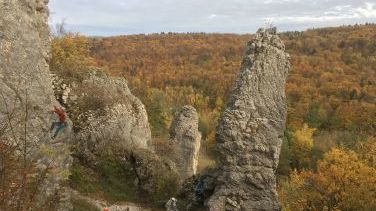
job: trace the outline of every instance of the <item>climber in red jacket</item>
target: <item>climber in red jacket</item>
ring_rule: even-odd
[[[67,124],[66,121],[66,114],[63,108],[61,107],[54,106],[54,109],[52,109],[52,112],[56,113],[58,116],[59,117],[59,121],[57,122],[53,122],[51,126],[51,132],[56,126],[56,129],[53,137],[52,138],[52,139],[56,138],[60,131],[65,128]]]

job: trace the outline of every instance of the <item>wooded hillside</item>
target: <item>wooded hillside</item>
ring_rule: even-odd
[[[376,24],[317,29],[303,32],[287,32],[281,34],[291,58],[292,68],[286,89],[288,97],[288,119],[279,171],[281,188],[280,195],[286,209],[297,210],[308,208],[315,209],[353,209],[363,205],[365,210],[375,208],[375,204],[360,203],[359,200],[373,199],[376,195],[376,188],[372,180],[375,176],[376,145],[375,141],[376,121]],[[123,76],[128,80],[133,93],[143,101],[147,109],[154,139],[161,144],[166,140],[172,115],[176,109],[186,104],[193,105],[198,110],[200,119],[200,130],[203,135],[204,154],[215,157],[214,147],[215,131],[219,114],[236,74],[239,70],[246,41],[251,40],[251,35],[219,34],[186,34],[165,33],[161,34],[123,36],[104,38],[87,38],[76,35],[69,35],[62,38],[55,39],[53,49],[54,58],[50,68],[72,69],[71,63],[77,63],[77,71],[81,71],[81,65],[93,65],[102,67],[114,75]],[[299,193],[299,197],[290,198],[291,193]],[[332,178],[343,178],[342,182]],[[289,174],[291,179],[284,180]],[[66,65],[60,61],[69,61]],[[352,200],[358,198],[357,204]],[[305,184],[300,181],[310,181]]]
[[[287,92],[289,100],[289,112],[288,129],[294,131],[300,129],[304,123],[317,130],[316,135],[323,131],[346,131],[358,134],[371,134],[375,129],[375,121],[371,116],[376,116],[375,101],[376,91],[375,87],[376,75],[376,25],[367,25],[311,30],[304,32],[288,32],[281,35],[285,42],[287,51],[291,54],[292,69],[287,86]],[[169,33],[165,34],[124,36],[99,39],[94,39],[91,54],[100,65],[108,68],[113,74],[123,76],[127,78],[137,94],[142,98],[151,112],[150,117],[153,122],[154,111],[150,106],[152,96],[172,108],[186,103],[190,103],[197,107],[204,116],[216,109],[220,108],[230,89],[234,78],[239,69],[245,45],[252,35],[216,34],[180,34]],[[163,125],[154,125],[154,135],[163,135]]]

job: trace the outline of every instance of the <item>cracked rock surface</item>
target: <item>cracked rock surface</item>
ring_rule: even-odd
[[[171,141],[173,142],[175,152],[171,159],[176,163],[176,165],[182,178],[182,179],[186,179],[196,174],[197,172],[198,160],[200,148],[201,140],[201,134],[198,129],[198,116],[197,112],[195,108],[191,106],[184,106],[181,110],[176,113],[171,125],[170,130]]]
[[[70,194],[61,186],[61,182],[68,173],[72,161],[69,150],[69,144],[71,137],[71,125],[68,119],[68,125],[53,142],[49,130],[54,119],[50,111],[54,105],[60,106],[54,96],[47,60],[49,59],[50,37],[48,23],[48,0],[30,0],[26,1],[10,0],[0,0],[0,123],[7,121],[7,129],[1,140],[13,144],[22,141],[26,142],[19,146],[29,149],[28,158],[37,164],[37,169],[43,171],[48,167],[53,169],[47,173],[46,178],[40,186],[40,193],[36,195],[38,205],[44,204],[47,198],[58,194],[60,203],[56,209],[61,210],[72,210],[70,203]]]
[[[85,160],[91,162],[95,159],[95,155],[107,148],[112,148],[127,149],[138,148],[151,149],[151,132],[145,107],[139,99],[130,92],[127,81],[123,78],[119,77],[113,77],[98,69],[94,69],[83,72],[77,72],[74,78],[64,75],[55,74],[53,82],[56,98],[66,107],[69,115],[74,123],[75,141],[76,152]]]
[[[248,43],[242,65],[228,102],[223,110],[217,132],[217,149],[220,155],[220,159],[218,183],[213,195],[206,203],[211,211],[231,210],[280,210],[276,188],[276,172],[284,133],[287,107],[285,93],[285,82],[290,69],[289,56],[285,51],[284,45],[276,33],[276,28],[259,30],[252,41]]]

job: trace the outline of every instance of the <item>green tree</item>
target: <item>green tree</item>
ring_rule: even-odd
[[[148,90],[148,101],[144,102],[146,107],[152,132],[153,137],[168,137],[169,127],[172,117],[171,112],[165,98],[165,96],[163,92],[157,89],[152,89]]]

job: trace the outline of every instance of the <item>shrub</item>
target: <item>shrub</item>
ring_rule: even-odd
[[[158,156],[150,151],[142,149],[137,149],[126,151],[120,151],[115,148],[110,150],[103,150],[100,154],[95,157],[94,164],[85,165],[83,161],[76,159],[72,169],[72,174],[70,177],[70,183],[71,187],[83,193],[93,197],[101,197],[110,202],[114,202],[125,201],[151,205],[158,207],[162,206],[168,200],[177,194],[180,186],[180,180],[179,176],[171,162]]]

